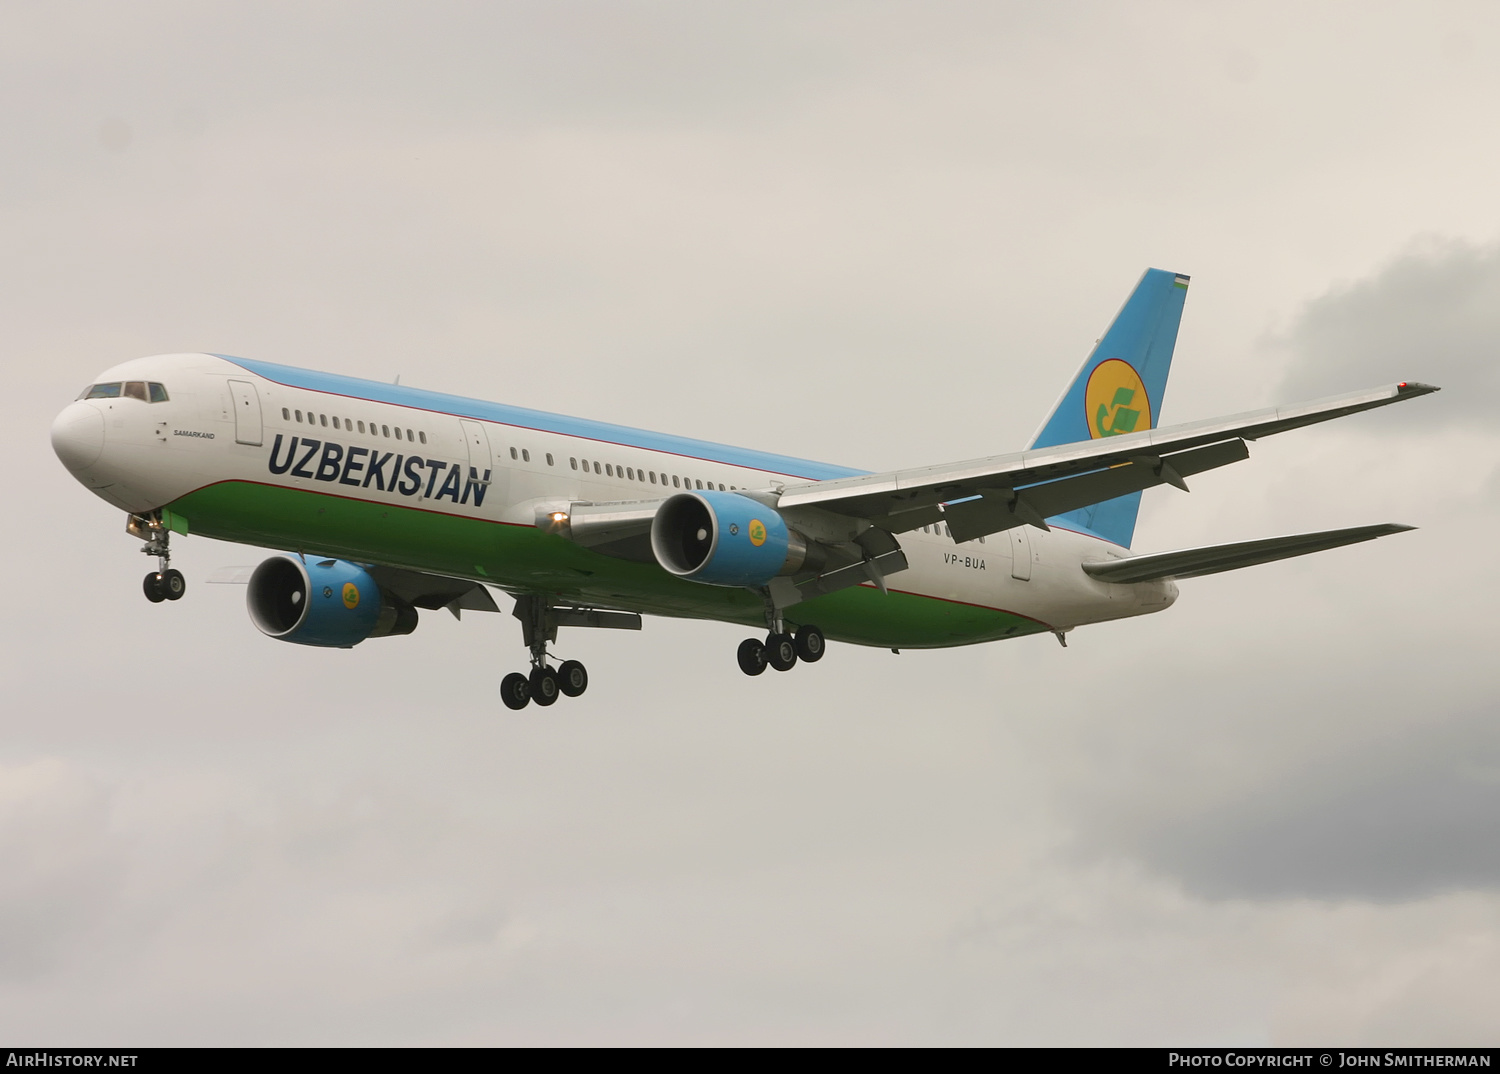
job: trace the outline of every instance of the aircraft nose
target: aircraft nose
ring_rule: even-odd
[[[55,454],[67,469],[76,474],[92,466],[102,454],[105,440],[105,426],[102,414],[94,407],[82,402],[73,402],[56,417],[51,429],[51,439]]]

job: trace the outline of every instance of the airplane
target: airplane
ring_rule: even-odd
[[[830,641],[894,649],[948,647],[1052,633],[1062,645],[1077,626],[1163,611],[1175,602],[1178,581],[1365,541],[1413,527],[1372,525],[1148,554],[1130,549],[1142,492],[1243,460],[1252,440],[1436,392],[1434,385],[1404,382],[1304,403],[1163,427],[1158,422],[1189,281],[1186,275],[1150,268],[1143,276],[1024,450],[977,459],[876,473],[362,379],[206,352],[139,358],[107,369],[58,415],[50,433],[56,456],[83,486],[127,515],[126,529],[157,562],[142,584],[152,603],[181,599],[187,582],[170,564],[170,535],[199,535],[278,551],[271,559],[209,580],[245,582],[250,619],[264,635],[294,644],[348,648],[369,639],[412,633],[422,610],[499,611],[490,587],[512,595],[531,667],[501,680],[502,701],[513,710],[583,694],[589,677],[579,660],[552,661],[559,628],[641,629],[643,614],[723,621],[768,631],[739,643],[736,661],[747,676],[819,661]]]

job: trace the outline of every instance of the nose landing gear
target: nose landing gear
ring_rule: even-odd
[[[163,571],[148,573],[143,580],[143,590],[147,599],[153,603],[158,603],[164,600],[178,600],[184,595],[186,588],[185,577],[174,568]]]
[[[141,551],[158,559],[158,570],[147,574],[143,580],[143,593],[151,603],[159,603],[165,600],[177,601],[186,593],[186,581],[181,572],[170,567],[169,531],[161,521],[159,513],[153,512],[150,516],[130,515],[127,522],[127,533],[145,541]]]

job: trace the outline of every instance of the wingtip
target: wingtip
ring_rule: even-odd
[[[1399,395],[1421,395],[1433,393],[1442,390],[1439,386],[1418,382],[1399,382],[1395,387]]]

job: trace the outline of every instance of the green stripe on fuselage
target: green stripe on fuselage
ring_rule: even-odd
[[[632,610],[654,615],[732,621],[760,629],[765,625],[761,597],[746,589],[710,586],[676,578],[655,565],[605,557],[529,526],[510,525],[418,509],[251,482],[230,481],[207,486],[168,504],[170,511],[188,521],[194,534],[273,549],[285,549],[479,580],[510,590],[552,594],[559,602]],[[816,623],[830,639],[882,647],[945,647],[1020,636],[1046,630],[1044,625],[1009,612],[894,591],[887,596],[868,586],[855,586],[793,606],[786,612],[789,624]]]

